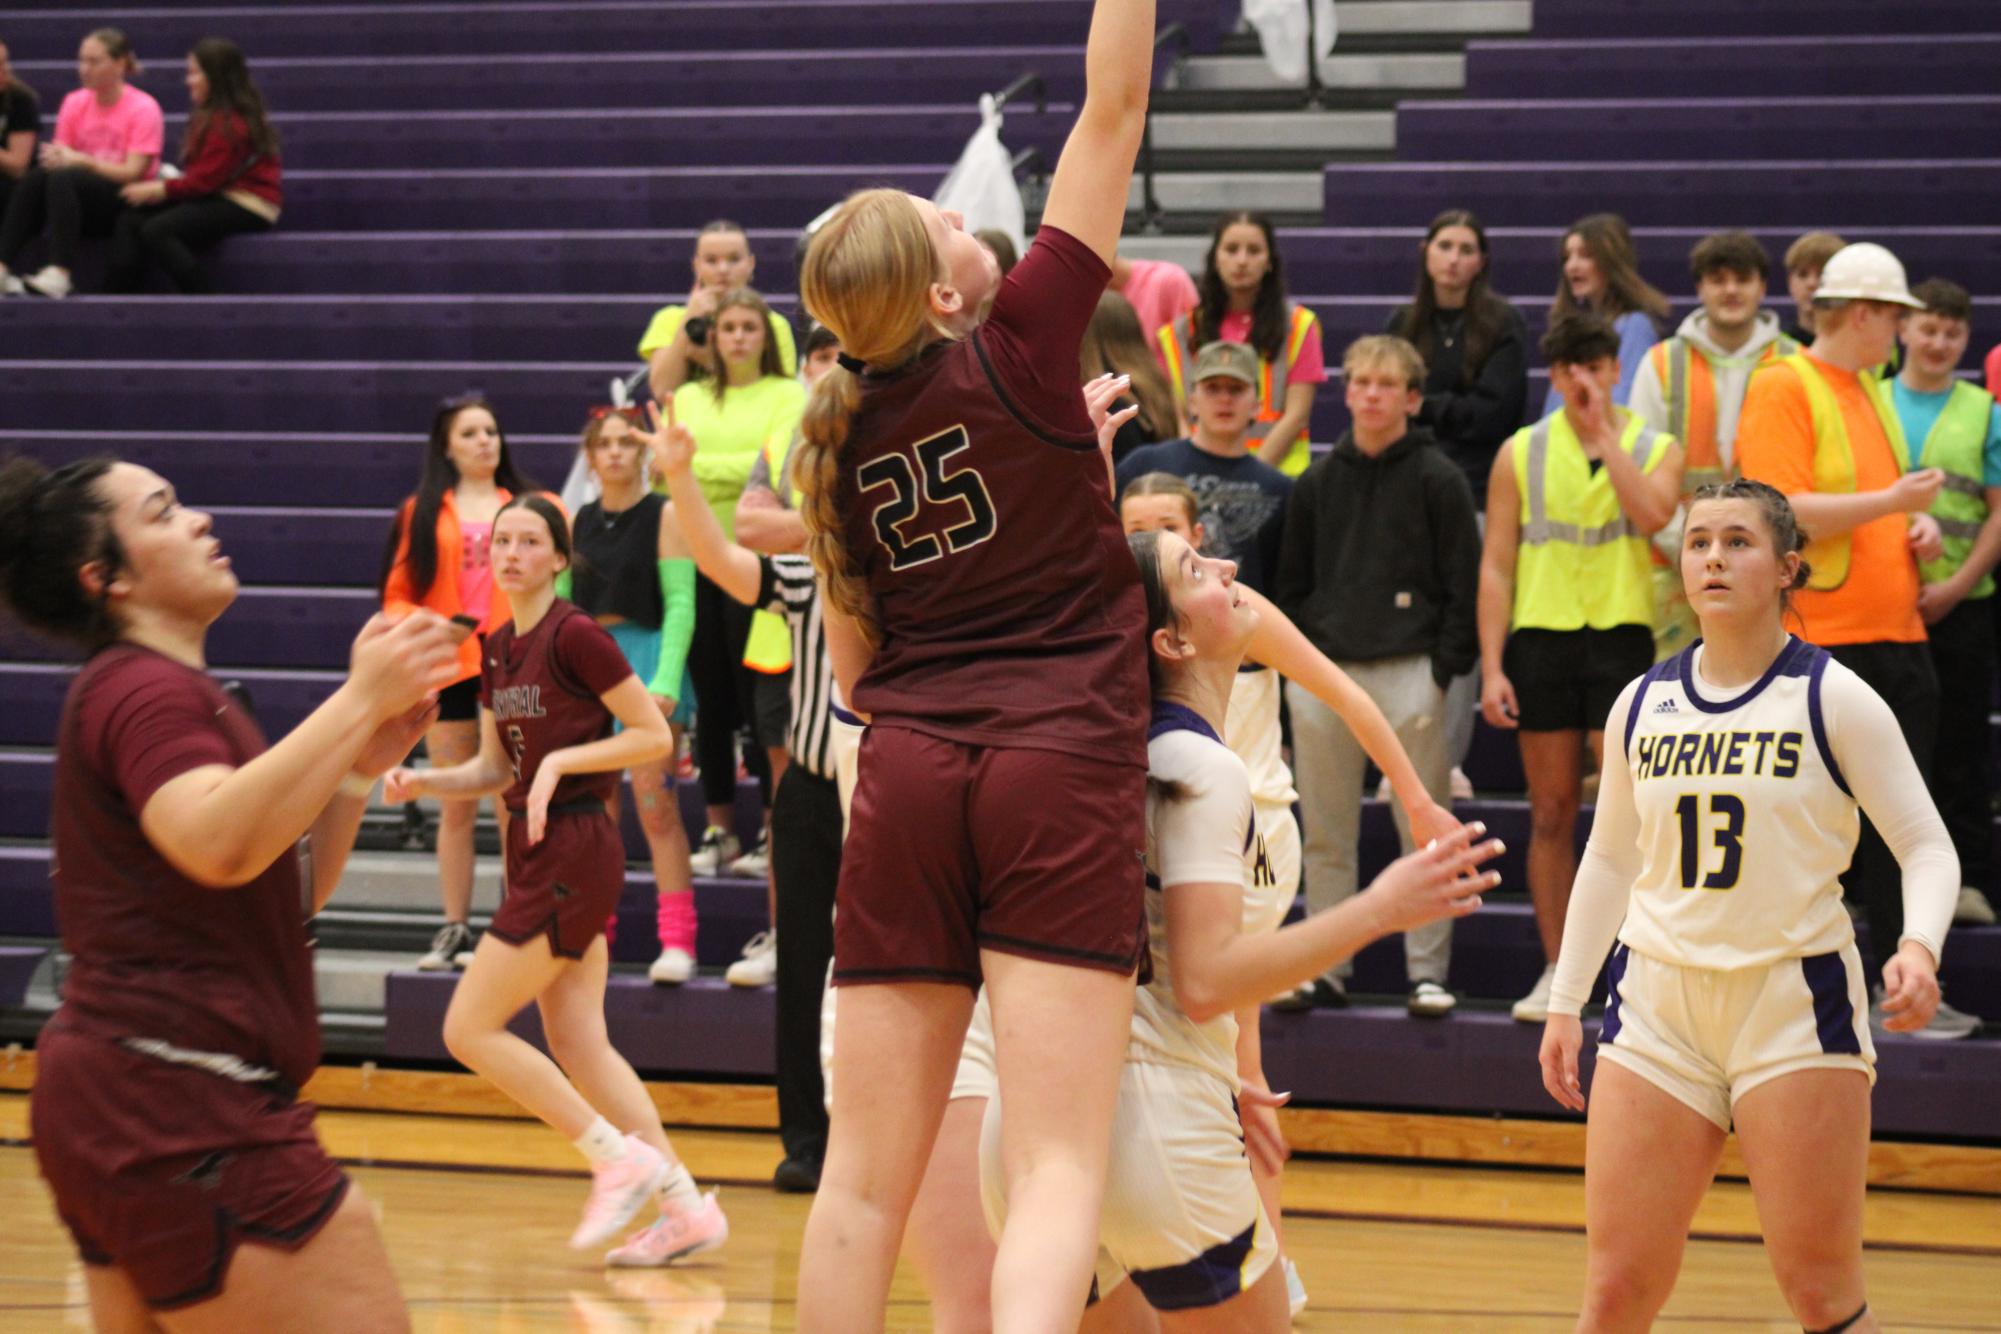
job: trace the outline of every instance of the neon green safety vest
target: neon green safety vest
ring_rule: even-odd
[[[1564,631],[1632,625],[1651,627],[1655,612],[1646,535],[1624,515],[1605,468],[1592,469],[1565,414],[1561,410],[1516,433],[1509,443],[1522,508],[1511,627]],[[1619,409],[1626,418],[1619,445],[1645,474],[1656,470],[1674,444],[1673,437],[1653,431],[1643,419]]]
[[[788,671],[792,664],[792,645],[789,625],[785,618],[767,610],[759,609],[754,612],[746,641],[743,662],[745,666],[768,675],[777,675]],[[796,510],[801,500],[799,489],[790,486],[787,468],[793,436],[789,433],[782,437],[774,436],[765,442],[764,452],[774,492],[787,491],[789,506]]]
[[[1940,468],[1944,474],[1942,489],[1929,512],[1939,523],[1944,539],[1944,556],[1919,567],[1923,583],[1936,583],[1951,577],[1965,562],[1989,512],[1985,497],[1984,450],[1995,406],[1995,396],[1973,384],[1957,381],[1924,443],[1916,468]],[[1966,595],[1968,600],[1987,598],[1996,587],[1990,572]],[[1908,448],[1899,453],[1899,462],[1909,458]],[[1880,390],[1888,398],[1891,388],[1885,383]]]
[[[1760,366],[1754,374],[1776,365],[1791,366],[1801,380],[1808,402],[1815,441],[1813,464],[1815,494],[1854,494],[1857,486],[1853,445],[1834,393],[1809,356],[1799,352]],[[1810,566],[1808,588],[1818,591],[1834,590],[1846,582],[1852,554],[1852,536],[1847,534],[1808,542],[1802,554]],[[1858,372],[1858,376],[1892,448],[1894,459],[1900,463],[1909,455],[1899,417],[1891,406],[1875,369]]]

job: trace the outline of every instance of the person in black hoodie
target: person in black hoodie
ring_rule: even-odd
[[[1298,479],[1288,501],[1270,597],[1314,643],[1368,693],[1387,717],[1435,801],[1446,804],[1450,763],[1443,723],[1447,685],[1472,667],[1479,655],[1476,613],[1480,544],[1471,489],[1461,469],[1440,449],[1430,429],[1412,423],[1423,397],[1425,362],[1406,339],[1377,334],[1357,340],[1344,356],[1345,393],[1354,425]],[[1338,716],[1311,694],[1288,683],[1297,781],[1304,827],[1304,877],[1310,913],[1327,911],[1356,893],[1359,822],[1365,754]],[[1445,985],[1450,951],[1449,920],[1410,932],[1405,941],[1410,1013],[1442,1018],[1456,1001]],[[1313,991],[1323,1005],[1345,1001],[1345,964],[1320,979]],[[1400,804],[1395,814],[1406,852],[1412,847],[1408,824]]]

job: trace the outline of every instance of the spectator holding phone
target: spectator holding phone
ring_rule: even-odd
[[[638,355],[648,362],[650,386],[655,400],[666,404],[683,384],[715,372],[714,357],[710,336],[721,299],[731,291],[750,286],[757,266],[745,228],[731,220],[719,219],[706,224],[699,233],[691,263],[694,281],[685,304],[669,305],[656,312],[639,342]],[[792,329],[783,316],[770,316],[770,331],[784,375],[796,375],[797,358]]]

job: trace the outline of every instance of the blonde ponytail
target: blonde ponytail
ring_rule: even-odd
[[[852,193],[816,232],[800,270],[799,290],[805,310],[837,336],[845,356],[887,370],[913,360],[928,344],[953,335],[933,315],[929,297],[931,285],[944,279],[945,268],[932,243],[923,215],[908,194],[886,188]],[[794,457],[794,481],[802,493],[801,512],[809,534],[807,549],[833,606],[856,621],[871,645],[879,641],[880,623],[858,556],[846,546],[843,517],[857,502],[843,462],[850,426],[861,399],[860,378],[843,364],[824,374],[810,395]]]
[[[841,365],[830,369],[813,387],[802,421],[801,438],[792,455],[792,480],[801,492],[800,510],[808,533],[807,550],[833,608],[855,620],[872,648],[879,640],[876,607],[859,564],[846,545],[842,518],[853,498],[846,495],[841,460],[851,418],[860,401],[860,378]]]

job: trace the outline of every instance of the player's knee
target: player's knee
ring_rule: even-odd
[[[449,1053],[462,1064],[475,1069],[475,1057],[480,1039],[487,1031],[484,1026],[474,1022],[458,1006],[449,1009],[443,1023],[441,1036]]]
[[[1861,1275],[1843,1263],[1809,1261],[1800,1263],[1775,1265],[1775,1271],[1782,1291],[1796,1319],[1808,1330],[1820,1330],[1839,1326],[1857,1311],[1864,1299]]]
[[[1531,836],[1539,838],[1568,838],[1573,837],[1579,804],[1575,798],[1559,797],[1535,798],[1532,793],[1530,812]]]
[[[1658,1267],[1643,1263],[1637,1258],[1602,1258],[1593,1256],[1583,1304],[1581,1328],[1596,1330],[1644,1328],[1664,1303],[1672,1287],[1673,1273],[1658,1273]]]

